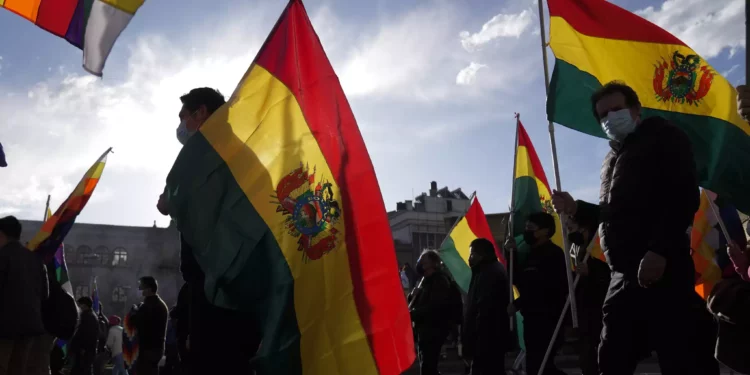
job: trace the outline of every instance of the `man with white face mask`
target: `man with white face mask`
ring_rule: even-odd
[[[205,275],[197,262],[190,244],[181,235],[181,259],[180,270],[190,292],[189,301],[187,308],[189,320],[187,331],[188,338],[186,344],[189,356],[190,370],[192,374],[244,374],[251,373],[250,360],[257,351],[260,337],[253,319],[248,314],[216,307],[207,300],[204,290]],[[191,140],[213,113],[225,104],[225,98],[217,90],[210,88],[196,88],[180,98],[182,105],[179,114],[180,122],[176,130],[176,138],[185,148],[184,152],[190,151]],[[169,215],[166,190],[160,197],[157,208],[163,215]],[[226,336],[242,337],[242,341],[226,340]]]
[[[611,279],[603,308],[603,327],[599,349],[599,366],[601,375],[633,374],[643,352],[657,351],[662,375],[719,375],[719,368],[702,333],[711,330],[711,322],[704,319],[705,304],[694,290],[695,273],[687,230],[692,222],[700,200],[692,145],[684,132],[663,118],[655,116],[645,118],[636,92],[624,83],[612,82],[599,89],[591,98],[594,115],[611,141],[611,150],[605,158],[602,168],[599,205],[574,200],[568,193],[554,191],[553,204],[557,211],[580,223],[598,223],[601,243],[611,270]]]

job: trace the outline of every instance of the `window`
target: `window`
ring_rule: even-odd
[[[92,262],[92,258],[96,256],[95,255],[90,247],[85,245],[82,245],[78,247],[77,251],[77,255],[76,262],[79,264],[91,264]]]
[[[124,266],[127,264],[127,260],[128,256],[127,252],[124,248],[120,247],[117,247],[113,252],[112,266]]]
[[[77,300],[82,297],[86,296],[90,297],[90,290],[88,286],[77,286],[75,290],[75,296],[76,300]]]
[[[452,212],[453,210],[453,204],[452,200],[449,200],[446,202],[447,206],[447,212]]]
[[[112,302],[115,303],[126,303],[127,301],[127,292],[125,288],[121,286],[115,287],[112,293]]]
[[[70,244],[64,244],[64,252],[66,264],[77,264],[78,258],[77,260],[75,246]]]
[[[110,261],[110,256],[109,249],[105,246],[98,246],[95,251],[95,253],[99,258],[100,264],[105,266],[109,265]]]

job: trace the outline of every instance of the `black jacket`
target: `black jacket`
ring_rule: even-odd
[[[97,316],[91,309],[81,312],[80,317],[80,322],[76,331],[70,344],[71,350],[74,353],[79,353],[84,350],[88,353],[96,353],[98,339],[100,334],[99,323]]]
[[[507,350],[510,339],[509,319],[506,312],[510,299],[508,278],[502,264],[496,259],[491,259],[473,267],[472,268],[472,276],[468,293],[463,326],[462,330],[463,352],[470,358],[480,355],[491,356],[495,358],[502,358]]]
[[[0,249],[0,338],[14,338],[41,335],[45,332],[42,314],[42,304],[49,296],[47,272],[42,259],[38,254],[30,251],[19,242],[15,241],[9,243]]]
[[[686,231],[691,224],[700,202],[696,168],[691,143],[684,132],[661,117],[652,117],[644,120],[625,140],[623,144],[612,143],[612,149],[605,158],[601,172],[600,205],[595,205],[579,201],[574,220],[585,225],[592,222],[600,223],[599,229],[603,248],[611,270],[630,276],[636,275],[640,261],[647,251],[652,251],[665,257],[669,260],[679,260],[686,265],[690,259],[690,246]]]
[[[415,324],[415,329],[420,340],[427,340],[438,337],[443,337],[450,329],[452,325],[449,315],[447,312],[450,305],[450,296],[451,298],[450,285],[451,281],[449,277],[441,271],[437,271],[430,276],[424,278],[414,296],[414,300],[411,306],[411,315],[412,319]]]
[[[525,267],[517,273],[514,281],[520,294],[519,298],[514,301],[515,306],[526,319],[531,316],[558,319],[565,302],[568,290],[565,255],[562,249],[550,240],[538,246],[531,248]]]
[[[141,351],[147,351],[163,353],[165,345],[165,343],[168,315],[168,310],[166,305],[160,296],[150,296],[145,298],[143,303],[141,303],[134,317],[133,317],[139,337],[139,347]]]

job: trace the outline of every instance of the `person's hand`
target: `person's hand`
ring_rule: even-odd
[[[727,246],[728,256],[735,265],[740,268],[744,268],[750,261],[742,249],[738,244],[731,240]]]
[[[508,315],[511,316],[515,314],[518,310],[514,304],[512,303],[510,303],[507,309]]]
[[[157,208],[160,213],[164,215],[168,215],[168,207],[167,200],[164,194],[162,193],[159,198],[157,205]]]
[[[638,272],[638,278],[639,284],[643,287],[649,287],[660,279],[663,275],[666,264],[666,258],[649,250],[641,260]]]
[[[579,264],[578,264],[576,268],[576,273],[577,273],[583,276],[587,276],[589,273],[589,271],[587,263],[583,262]]]
[[[552,203],[553,207],[558,214],[566,214],[573,217],[577,211],[577,205],[574,199],[569,193],[565,192],[560,192],[553,189],[552,199]]]
[[[750,86],[745,85],[741,85],[736,88],[738,93],[737,98],[737,106],[739,115],[746,121],[750,122]]]

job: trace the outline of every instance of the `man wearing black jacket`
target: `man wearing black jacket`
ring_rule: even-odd
[[[472,272],[472,276],[467,297],[462,336],[464,357],[472,359],[471,375],[494,375],[503,373],[504,365],[504,357],[509,345],[510,332],[508,319],[504,318],[507,304],[510,300],[508,280],[504,266],[498,261],[493,243],[484,238],[477,238],[470,245],[470,253],[469,262]]]
[[[656,350],[662,373],[666,375],[714,375],[719,373],[719,366],[709,369],[701,362],[706,360],[705,345],[700,345],[702,326],[707,323],[701,316],[706,307],[694,290],[695,271],[690,251],[689,239],[686,232],[699,205],[699,194],[696,169],[691,142],[683,131],[661,117],[642,118],[641,104],[635,91],[624,84],[613,82],[604,86],[592,96],[593,113],[610,139],[611,150],[605,158],[602,168],[599,205],[574,200],[567,192],[553,192],[553,205],[558,212],[568,215],[578,222],[598,222],[602,246],[612,273],[608,292],[604,303],[602,340],[599,350],[599,367],[602,375],[632,374],[644,350]]]
[[[423,277],[409,300],[409,306],[416,333],[421,375],[438,375],[438,365],[441,347],[445,342],[453,324],[449,315],[451,300],[451,278],[441,270],[442,260],[437,252],[429,250],[423,253],[418,262],[417,271]]]
[[[563,250],[550,240],[557,230],[554,216],[544,212],[530,214],[525,225],[524,240],[531,248],[525,267],[517,272],[514,282],[521,296],[511,304],[508,310],[509,315],[519,310],[524,319],[524,340],[526,347],[526,373],[537,374],[542,363],[549,343],[552,337],[567,296],[567,281],[565,256]],[[554,365],[554,358],[563,342],[563,336],[559,334],[556,343],[545,366],[544,375],[565,374]]]
[[[74,364],[70,375],[92,375],[95,356],[97,349],[97,344],[99,336],[99,326],[98,319],[92,308],[93,302],[90,297],[84,296],[77,301],[81,311],[79,324],[76,332],[69,345],[70,351],[73,357]]]
[[[25,248],[19,241],[22,230],[20,223],[13,215],[0,219],[0,375],[26,373],[31,367],[31,362],[37,362],[32,349],[44,337],[45,331],[42,314],[42,304],[48,297],[49,293],[46,268],[41,257]]]
[[[143,302],[136,308],[136,312],[133,318],[139,335],[139,355],[135,365],[136,374],[141,375],[154,375],[158,374],[158,364],[164,355],[168,313],[167,307],[164,301],[158,296],[158,285],[156,280],[150,276],[140,278],[139,287],[144,298]]]

